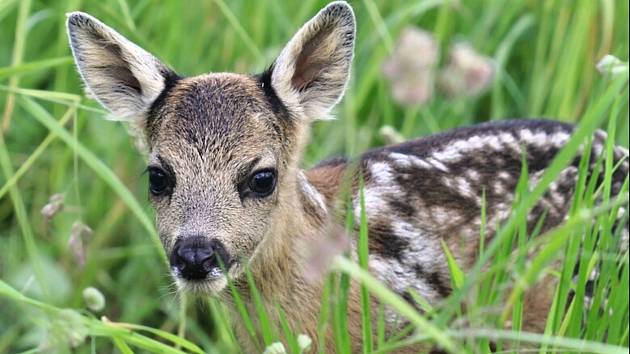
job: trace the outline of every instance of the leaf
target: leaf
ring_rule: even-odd
[[[447,259],[448,267],[450,272],[452,284],[455,289],[459,289],[463,286],[465,277],[464,273],[458,265],[456,260],[449,249],[444,240],[440,240],[444,252]]]

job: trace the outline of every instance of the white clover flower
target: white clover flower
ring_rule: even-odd
[[[87,308],[95,312],[101,312],[104,308],[106,303],[104,295],[97,288],[93,287],[89,287],[83,290],[83,297]]]
[[[612,55],[606,55],[597,63],[596,68],[600,73],[605,74],[613,75],[614,76],[623,74],[628,72],[629,68],[628,62],[624,62],[618,58]]]
[[[298,343],[300,350],[302,353],[307,352],[311,349],[312,341],[310,337],[308,335],[304,334],[300,334],[297,338]]]
[[[286,354],[286,350],[284,346],[281,342],[275,342],[265,348],[263,354]]]

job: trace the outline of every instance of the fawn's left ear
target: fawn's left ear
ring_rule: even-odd
[[[118,118],[129,121],[139,122],[169,82],[177,75],[152,55],[95,18],[87,14],[79,12],[74,12],[67,15],[67,29],[73,55],[79,72],[89,92],[106,108]]]
[[[320,119],[328,119],[331,110],[342,97],[349,78],[351,64],[353,56],[355,36],[355,20],[352,8],[345,2],[333,2],[323,9],[300,29],[288,43],[274,63],[271,76],[271,83],[277,95],[290,110],[304,116],[309,120]]]

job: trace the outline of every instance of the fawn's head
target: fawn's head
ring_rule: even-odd
[[[266,238],[274,237],[274,227],[286,217],[287,203],[296,195],[297,163],[311,120],[325,118],[342,96],[348,79],[353,53],[355,25],[352,9],[345,2],[335,2],[327,6],[301,28],[289,42],[269,70],[260,75],[252,76],[227,73],[211,73],[189,78],[180,77],[150,54],[91,16],[83,13],[73,13],[68,16],[68,32],[75,61],[89,93],[116,116],[141,126],[148,146],[148,167],[150,199],[156,211],[158,232],[171,263],[171,269],[181,289],[216,293],[226,287],[227,279],[219,267],[224,266],[231,278],[239,276],[244,264],[260,253],[256,250]]]

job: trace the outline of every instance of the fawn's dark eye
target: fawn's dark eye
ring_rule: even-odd
[[[261,170],[254,173],[250,178],[248,184],[249,189],[258,197],[265,197],[272,193],[275,187],[276,183],[276,174],[275,170],[266,169],[268,170]]]
[[[164,195],[170,193],[172,186],[172,181],[167,172],[158,167],[149,167],[148,171],[149,175],[149,189],[151,193],[155,196],[159,196]]]

